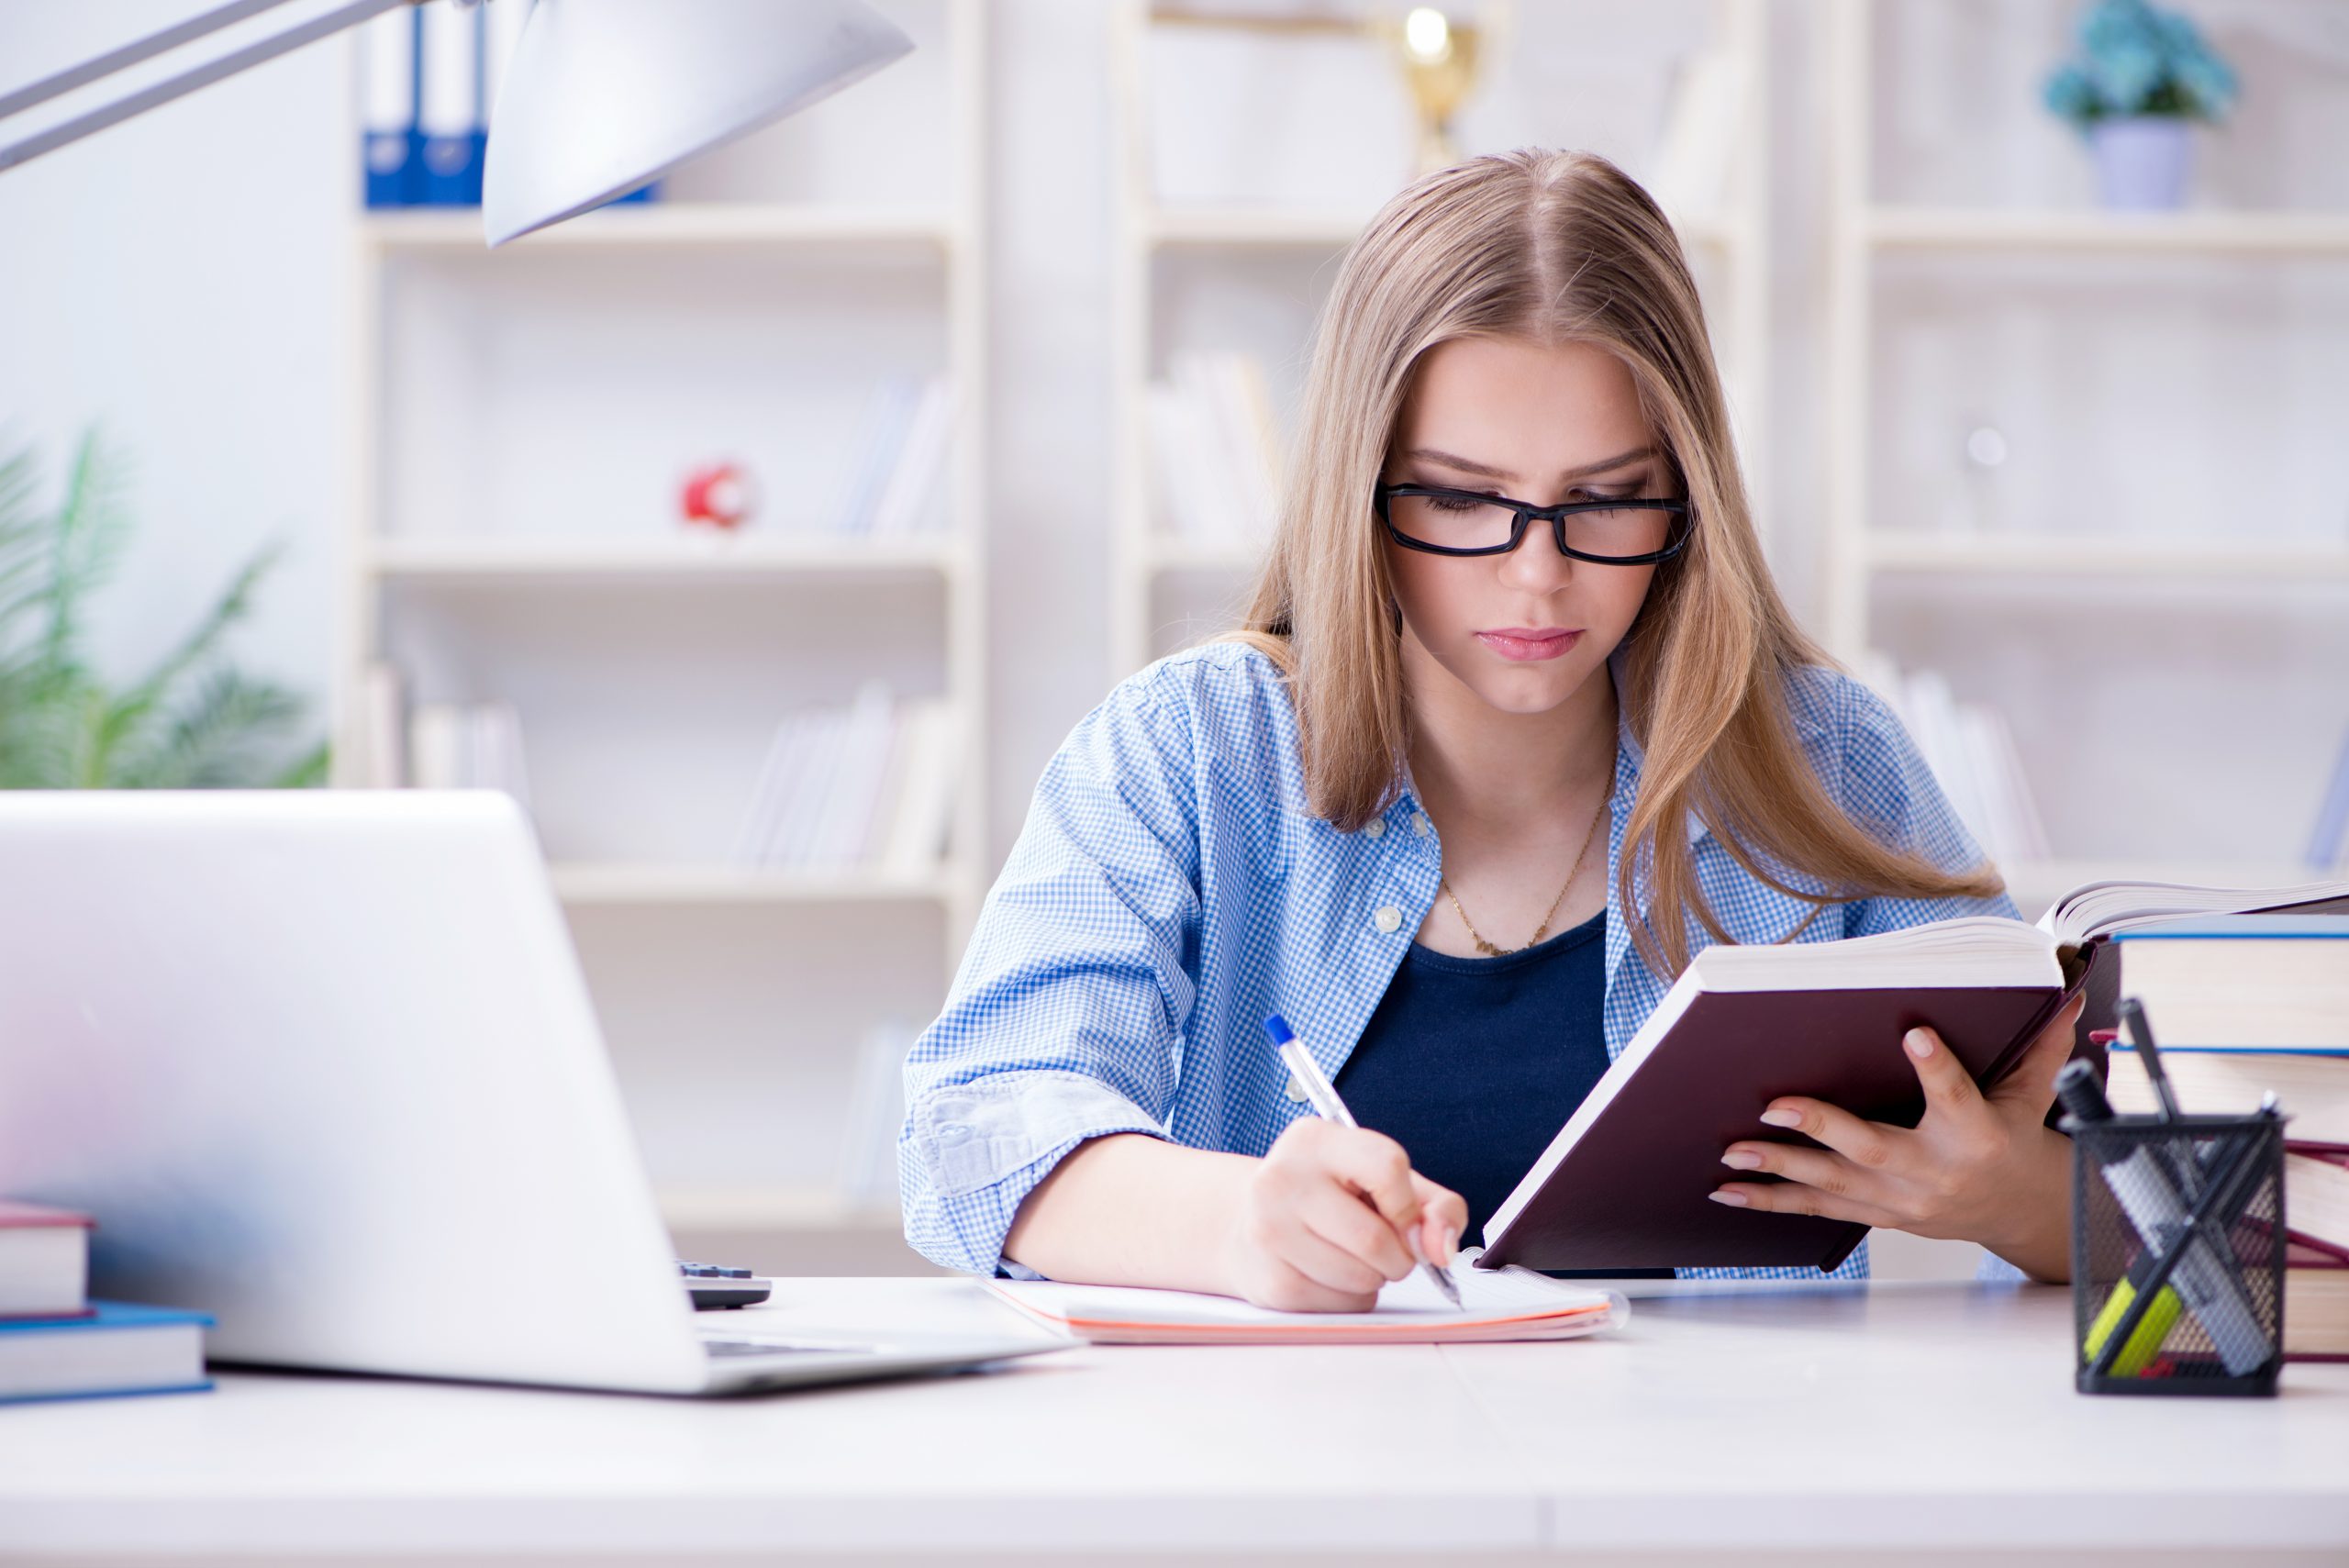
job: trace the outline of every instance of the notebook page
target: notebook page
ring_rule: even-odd
[[[1411,1325],[1416,1328],[1454,1327],[1539,1315],[1564,1315],[1609,1307],[1610,1296],[1520,1269],[1477,1271],[1463,1262],[1451,1273],[1463,1296],[1463,1307],[1455,1310],[1419,1272],[1381,1288],[1376,1307],[1369,1313],[1282,1312],[1226,1296],[1138,1287],[1101,1286],[1045,1282],[992,1281],[989,1286],[1028,1308],[1066,1319],[1141,1325],[1322,1329]]]

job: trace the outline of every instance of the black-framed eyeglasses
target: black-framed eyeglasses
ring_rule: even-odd
[[[1638,565],[1667,561],[1684,547],[1693,526],[1688,506],[1681,501],[1660,498],[1610,498],[1543,506],[1483,493],[1413,484],[1383,483],[1375,487],[1375,510],[1391,538],[1406,548],[1448,556],[1479,556],[1510,552],[1519,547],[1534,519],[1549,522],[1559,552],[1572,559],[1603,564]]]

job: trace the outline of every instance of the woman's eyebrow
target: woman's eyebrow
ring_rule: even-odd
[[[1405,454],[1408,458],[1432,462],[1470,473],[1502,481],[1513,481],[1520,477],[1511,472],[1432,449],[1415,449]],[[1636,460],[1651,459],[1656,455],[1656,448],[1647,445],[1603,461],[1565,471],[1558,476],[1561,481],[1569,481],[1602,473],[1623,466]]]

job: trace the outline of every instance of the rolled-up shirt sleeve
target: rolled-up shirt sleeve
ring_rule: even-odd
[[[1070,1151],[1087,1139],[1124,1131],[1164,1137],[1194,988],[1189,968],[1197,949],[1199,917],[1197,797],[1188,717],[1157,669],[1131,678],[1081,720],[1042,773],[1022,832],[985,904],[941,1015],[916,1040],[906,1068],[907,1113],[897,1140],[906,1239],[937,1263],[980,1273],[1032,1273],[1001,1257],[1004,1240],[1022,1200]]]

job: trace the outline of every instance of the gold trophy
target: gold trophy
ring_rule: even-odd
[[[1384,20],[1376,25],[1397,49],[1419,116],[1416,173],[1424,174],[1459,161],[1459,152],[1452,135],[1452,117],[1475,85],[1480,32],[1475,27],[1453,22],[1438,7],[1421,6],[1411,9],[1398,23]]]
[[[1481,28],[1455,21],[1436,6],[1415,6],[1398,17],[1390,12],[1358,19],[1326,15],[1198,11],[1177,6],[1157,6],[1147,14],[1152,23],[1281,35],[1368,35],[1391,48],[1402,67],[1419,122],[1415,173],[1425,173],[1458,161],[1459,151],[1452,137],[1452,117],[1475,86]]]

